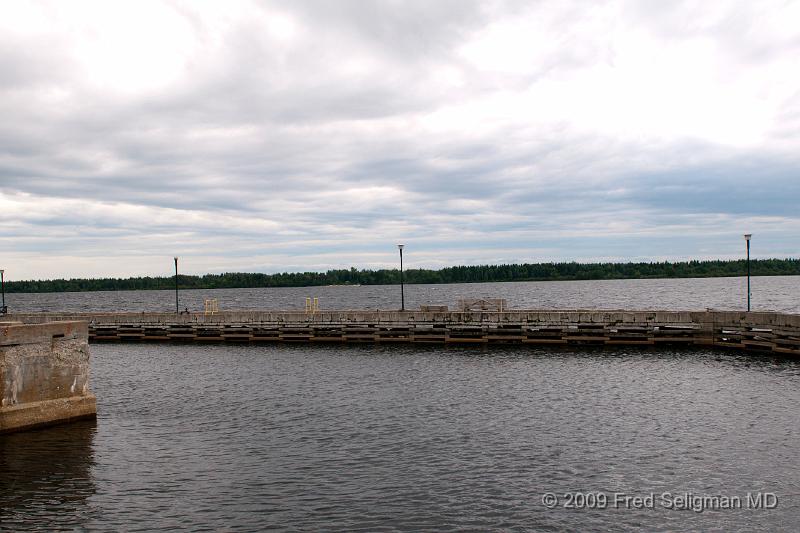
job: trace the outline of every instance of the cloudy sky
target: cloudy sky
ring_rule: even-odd
[[[170,274],[173,255],[180,255],[182,272],[327,270],[340,267],[377,268],[397,265],[396,243],[405,242],[407,267],[515,262],[740,258],[744,251],[743,233],[752,232],[754,257],[800,257],[800,1],[490,1],[444,0],[404,1],[335,0],[271,2],[70,0],[49,2],[2,2],[0,11],[0,259],[9,279]]]

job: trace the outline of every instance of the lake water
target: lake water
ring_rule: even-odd
[[[479,283],[473,284],[405,285],[406,309],[418,309],[421,304],[445,304],[454,309],[459,298],[505,298],[512,309],[643,309],[702,310],[709,308],[732,310],[746,309],[746,278],[692,278],[592,281]],[[288,310],[304,308],[306,297],[318,297],[322,309],[400,309],[400,286],[329,286],[323,287],[191,290],[180,290],[180,309],[203,310],[203,299],[216,298],[221,310],[254,309]],[[102,292],[27,294],[6,294],[6,301],[11,311],[175,311],[175,291],[109,291]],[[800,275],[751,278],[752,309],[798,313],[800,309]]]
[[[800,360],[703,349],[503,347],[481,348],[359,345],[292,345],[92,344],[92,388],[98,398],[98,420],[0,437],[0,530],[191,531],[611,531],[795,531],[800,520]],[[524,283],[407,287],[407,308],[428,302],[454,304],[458,297],[506,297],[514,307],[739,308],[744,295],[739,278],[704,280],[645,280],[602,282]],[[396,306],[394,287],[329,287],[309,289],[184,291],[188,303],[216,296],[224,308],[303,308],[305,295],[322,297],[323,307],[382,308]],[[171,292],[9,295],[9,305],[26,310],[169,310]],[[753,307],[797,312],[799,278],[755,278]],[[765,494],[771,509],[748,509],[748,495]],[[740,500],[742,508],[710,509],[724,497]],[[550,492],[559,499],[551,510],[542,502]],[[566,508],[570,493],[580,508]]]
[[[797,361],[714,351],[500,348],[492,350],[406,346],[229,346],[92,344],[94,384],[99,410],[97,423],[79,423],[0,438],[0,529],[129,531],[167,529],[234,531],[510,531],[617,530],[792,531],[800,521],[800,365]],[[778,499],[775,509],[676,510],[664,508],[677,494],[746,498],[747,493],[770,492]],[[608,502],[605,509],[564,509],[566,493],[604,494]],[[653,508],[612,507],[616,493],[634,496],[656,495]],[[559,496],[558,507],[549,510],[541,501],[546,492]]]

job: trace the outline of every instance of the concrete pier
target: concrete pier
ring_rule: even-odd
[[[96,416],[96,398],[89,390],[89,374],[88,328],[86,322],[78,321],[25,324],[17,322],[0,322],[0,434]]]
[[[731,349],[761,351],[800,356],[800,315],[765,312],[706,311],[549,310],[450,311],[444,309],[412,311],[230,311],[212,314],[194,313],[36,313],[11,315],[14,319],[28,323],[62,320],[83,320],[89,323],[90,341],[182,342],[319,342],[340,343],[349,342],[471,344],[649,345],[667,344],[713,346]]]

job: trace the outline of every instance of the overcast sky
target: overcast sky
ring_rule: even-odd
[[[3,2],[0,7],[0,264],[9,279],[170,274],[174,254],[181,257],[181,272],[280,271],[396,267],[398,242],[404,242],[406,267],[517,262],[738,258],[744,254],[743,233],[752,232],[754,257],[800,257],[800,2],[740,1],[405,1],[334,0],[269,2],[125,1]]]

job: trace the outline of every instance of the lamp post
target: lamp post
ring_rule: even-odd
[[[747,311],[750,312],[751,308],[751,300],[750,277],[750,243],[752,234],[745,234],[744,237],[746,241],[747,259]]]
[[[397,246],[399,250],[400,256],[400,273],[401,295],[401,311],[404,311],[404,290],[403,267],[403,252],[404,244],[398,244]]]
[[[0,285],[2,288],[2,304],[0,304],[0,314],[5,314],[7,313],[7,309],[5,303],[4,280],[4,269],[0,269]]]
[[[174,257],[175,271],[175,298],[176,310],[176,314],[179,314],[179,309],[178,288],[178,256]]]

